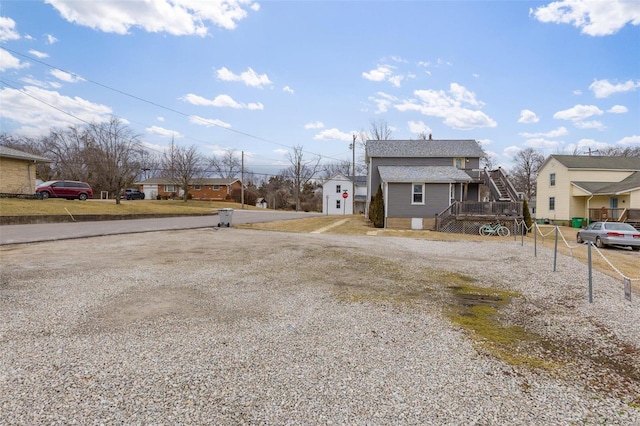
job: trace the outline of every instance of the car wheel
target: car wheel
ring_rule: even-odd
[[[577,243],[582,244],[584,241],[581,236],[580,233],[578,233],[576,239]]]
[[[640,251],[640,246],[633,246],[631,247],[633,251]]]
[[[41,194],[41,198],[44,199],[45,199],[49,198],[50,194],[46,191],[44,191],[39,194]]]
[[[140,197],[141,200],[144,200],[145,199],[145,195],[143,192]]]
[[[600,248],[604,248],[605,246],[602,242],[600,238],[601,237],[597,237],[595,241],[595,243],[596,247]]]
[[[78,200],[85,201],[87,198],[87,194],[81,193],[83,194],[79,194],[78,198],[80,199]]]
[[[126,196],[126,200],[131,200],[131,196]]]

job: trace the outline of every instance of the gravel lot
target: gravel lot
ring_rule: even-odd
[[[404,238],[283,233],[233,229],[201,229],[83,239],[1,247],[0,316],[0,424],[269,424],[572,425],[595,424],[640,425],[640,294],[634,293],[632,302],[625,301],[622,282],[594,271],[594,303],[587,302],[587,271],[583,264],[561,255],[554,274],[552,251],[539,247],[535,258],[532,247],[512,241],[441,242]],[[549,368],[534,368],[497,357],[470,333],[449,321],[445,313],[457,303],[451,295],[452,276],[446,270],[475,278],[474,286],[507,289],[522,293],[501,310],[504,325],[519,325],[540,339],[524,343],[521,349],[549,363]]]

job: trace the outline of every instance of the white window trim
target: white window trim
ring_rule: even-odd
[[[411,186],[411,205],[425,205],[425,197],[426,199],[425,192],[425,183],[412,183]],[[414,202],[414,194],[415,196],[414,190],[414,186],[416,185],[421,185],[422,189],[422,201],[420,202]]]
[[[557,182],[557,177],[555,172],[549,174],[549,187],[555,187]]]

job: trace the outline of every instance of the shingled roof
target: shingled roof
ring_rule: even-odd
[[[404,183],[411,182],[440,183],[465,182],[471,181],[470,176],[463,171],[452,166],[378,166],[378,170],[380,174],[381,179],[386,182]]]
[[[588,156],[566,155],[552,155],[547,159],[547,163],[552,157],[569,169],[613,170],[625,170],[640,171],[640,158],[636,157],[623,157],[601,156]]]
[[[640,189],[640,171],[638,171],[633,173],[621,182],[581,182],[577,181],[571,183],[574,185],[594,195],[619,194],[625,192]]]
[[[32,154],[4,146],[0,144],[0,157],[10,158],[28,161],[38,162],[45,163],[50,163],[54,161],[41,156]]]
[[[478,142],[474,140],[368,140],[366,146],[366,153],[367,157],[389,157],[393,158],[406,157],[425,157],[429,158],[456,157],[482,157],[484,154]]]

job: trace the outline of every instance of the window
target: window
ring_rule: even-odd
[[[336,209],[340,209],[341,207],[341,200],[336,200]]]
[[[174,185],[165,185],[165,192],[176,192],[176,186]]]
[[[201,190],[201,185],[194,185],[194,190]]]
[[[414,184],[416,183],[412,184],[412,204],[424,204],[424,184]]]
[[[463,158],[454,158],[454,166],[459,169],[462,169],[463,167]]]
[[[213,190],[217,190],[216,191],[220,190],[220,185],[213,185]]]
[[[336,193],[340,193],[342,192],[341,189],[341,185],[336,185]]]
[[[549,197],[549,209],[550,211],[554,211],[555,209],[555,197]]]
[[[555,186],[556,182],[556,174],[554,173],[552,173],[549,175],[550,179],[550,186]]]

